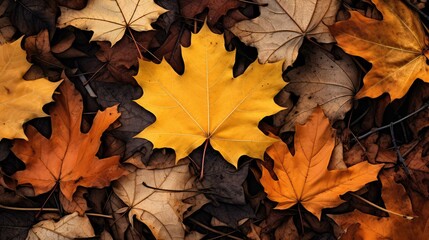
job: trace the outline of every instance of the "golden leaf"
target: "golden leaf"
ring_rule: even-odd
[[[234,52],[224,51],[222,35],[212,34],[206,25],[198,34],[193,35],[191,47],[182,49],[185,62],[185,73],[181,76],[174,72],[168,64],[164,61],[159,65],[150,62],[140,61],[140,68],[136,79],[143,89],[144,93],[136,102],[154,114],[158,120],[136,136],[153,142],[155,148],[169,147],[175,149],[177,159],[184,158],[193,150],[208,140],[214,149],[218,150],[228,162],[236,166],[240,156],[245,155],[257,158],[262,158],[266,147],[277,140],[263,134],[258,128],[258,123],[263,117],[280,111],[281,107],[275,104],[273,98],[286,83],[282,80],[280,63],[267,65],[251,64],[245,73],[235,79],[232,75],[232,67],[234,63]]]
[[[27,61],[25,51],[20,48],[21,38],[11,44],[7,44],[0,46],[0,67],[1,65],[0,75],[0,139],[5,138],[13,139],[14,138],[20,138],[27,139],[22,128],[23,123],[33,118],[47,116],[42,109],[45,104],[52,101],[52,94],[61,82],[54,83],[42,78],[37,80],[27,81],[23,79],[24,75],[31,66]]]

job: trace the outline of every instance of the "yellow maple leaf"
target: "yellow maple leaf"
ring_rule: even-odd
[[[372,69],[368,72],[364,78],[364,87],[357,93],[356,98],[369,97],[374,98],[379,96],[385,92],[389,93],[392,100],[403,97],[417,77],[429,83],[429,67],[426,62],[429,55],[427,38],[425,32],[417,14],[408,8],[402,1],[394,0],[372,0],[383,16],[383,20],[379,20],[368,18],[355,11],[350,11],[351,17],[345,21],[338,22],[330,27],[331,32],[337,41],[339,46],[345,50],[348,54],[359,56],[372,63]]]
[[[185,72],[182,76],[175,73],[165,61],[158,65],[150,62],[140,61],[140,68],[136,79],[143,89],[144,93],[136,102],[156,115],[157,121],[136,136],[145,138],[152,142],[156,148],[169,147],[175,149],[177,160],[185,157],[193,150],[207,141],[222,154],[227,161],[236,166],[240,156],[247,155],[252,157],[261,158],[266,148],[277,140],[263,134],[258,128],[258,123],[263,117],[279,112],[282,108],[275,104],[273,98],[282,88],[285,84],[282,78],[282,68],[280,63],[261,65],[257,63],[251,64],[244,74],[234,79],[232,75],[232,67],[234,63],[234,52],[225,52],[222,36],[210,32],[206,25],[199,33],[192,36],[192,46],[183,49],[183,57],[185,61]]]
[[[61,82],[54,83],[42,78],[37,80],[27,81],[22,78],[31,65],[26,59],[26,52],[20,48],[21,38],[13,43],[0,46],[0,67],[1,65],[0,75],[0,139],[7,138],[11,139],[16,138],[20,138],[27,139],[22,128],[23,123],[33,118],[47,116],[42,109],[45,104],[52,101],[52,95],[54,91]]]
[[[58,27],[62,28],[71,25],[83,30],[90,30],[95,32],[90,41],[109,41],[113,45],[121,39],[128,27],[138,31],[145,31],[154,29],[149,25],[159,17],[159,15],[167,11],[156,4],[151,0],[141,0],[137,1],[131,0],[89,0],[87,6],[82,10],[75,10],[64,7],[60,7],[61,11],[61,15],[58,19]]]
[[[274,180],[267,169],[263,168],[262,176],[260,180],[269,199],[278,202],[277,209],[287,209],[298,203],[299,203],[310,212],[320,219],[322,209],[338,206],[342,201],[340,195],[350,191],[356,191],[363,187],[366,183],[377,180],[377,174],[383,165],[372,165],[367,162],[362,162],[351,167],[346,170],[336,170],[328,171],[328,166],[335,143],[334,132],[331,127],[329,121],[325,116],[321,108],[319,106],[308,119],[307,123],[303,125],[296,125],[295,142],[295,155],[291,154],[286,144],[282,142],[275,143],[267,149],[267,153],[274,161],[274,171],[278,177],[278,181]]]

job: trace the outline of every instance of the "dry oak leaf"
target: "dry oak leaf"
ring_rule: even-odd
[[[325,116],[321,108],[316,108],[312,115],[309,117],[307,123],[303,125],[296,125],[295,144],[295,155],[291,154],[286,144],[282,142],[275,143],[267,149],[267,153],[274,161],[274,171],[279,180],[273,180],[268,170],[263,168],[262,176],[260,180],[269,199],[279,203],[275,209],[287,209],[298,203],[302,204],[303,207],[320,219],[322,209],[336,206],[344,201],[339,196],[349,191],[356,191],[363,187],[366,183],[377,180],[377,174],[383,165],[372,165],[367,162],[363,162],[355,165],[345,170],[328,170],[328,166],[335,143],[334,132],[330,125],[329,121]]]
[[[169,167],[160,169],[139,169],[135,172],[121,178],[117,181],[113,183],[113,189],[116,194],[130,209],[128,214],[130,223],[133,223],[134,216],[149,227],[156,239],[183,239],[185,235],[185,230],[182,222],[184,213],[191,205],[181,201],[196,194],[195,193],[182,191],[180,190],[188,190],[192,189],[196,191],[192,186],[194,179],[189,170],[188,164],[181,164],[173,167]],[[158,190],[147,187],[142,184],[143,182],[149,186],[161,189]],[[167,191],[162,189],[172,190],[174,191]]]
[[[429,201],[419,194],[418,199],[422,199],[424,204],[417,209],[415,209],[411,200],[404,187],[400,184],[396,183],[393,176],[394,174],[393,170],[383,170],[380,175],[380,179],[382,183],[382,197],[388,210],[396,212],[410,216],[414,216],[413,207],[419,216],[411,221],[399,216],[391,214],[389,217],[379,217],[363,213],[357,210],[346,214],[336,215],[329,215],[346,233],[340,237],[345,240],[359,239],[382,240],[388,239],[391,240],[413,239],[420,240],[427,239],[429,227],[428,221],[429,217],[427,209]]]
[[[42,109],[45,104],[52,101],[52,95],[54,91],[58,86],[60,82],[53,83],[43,78],[30,81],[23,80],[23,76],[32,65],[26,61],[26,52],[20,48],[21,38],[13,43],[0,46],[0,64],[1,68],[0,73],[0,126],[0,139],[7,138],[11,139],[16,138],[21,138],[26,139],[22,126],[25,122],[33,118],[46,116]]]
[[[55,97],[56,104],[52,107],[50,111],[52,126],[52,133],[49,140],[42,135],[31,125],[27,127],[26,132],[29,141],[21,140],[16,140],[12,148],[13,153],[26,164],[26,169],[15,173],[13,177],[17,179],[19,184],[32,184],[36,195],[44,193],[50,190],[58,184],[63,195],[70,201],[78,186],[89,187],[96,187],[101,188],[109,185],[111,181],[119,178],[124,175],[127,171],[119,166],[120,157],[116,156],[100,159],[96,156],[100,143],[100,138],[103,133],[120,115],[117,110],[117,106],[108,108],[104,111],[99,111],[95,117],[91,129],[86,133],[81,133],[80,129],[81,125],[83,107],[82,98],[71,82],[67,80],[59,87],[61,95]]]
[[[174,72],[168,64],[164,61],[159,65],[149,62],[140,61],[140,68],[136,79],[144,90],[143,97],[135,101],[154,114],[158,120],[136,136],[147,139],[153,143],[155,148],[171,147],[176,151],[177,160],[185,157],[204,142],[209,141],[213,148],[221,153],[225,160],[237,167],[239,156],[246,155],[257,158],[262,158],[265,150],[268,146],[277,140],[263,134],[258,128],[258,123],[263,117],[281,111],[281,107],[275,104],[273,98],[286,83],[282,80],[280,63],[267,65],[251,64],[245,73],[234,79],[232,75],[232,67],[234,63],[234,52],[225,52],[222,36],[210,32],[207,26],[203,26],[201,32],[192,36],[192,45],[188,48],[182,48],[186,70],[182,77]]]
[[[285,123],[280,132],[293,131],[295,123],[304,124],[306,120],[316,107],[320,106],[330,121],[332,122],[343,119],[352,106],[354,96],[358,90],[360,81],[359,72],[350,56],[337,48],[333,55],[329,52],[319,47],[311,45],[304,45],[302,52],[305,57],[305,65],[295,68],[287,73],[288,85],[285,87],[285,91],[292,92],[300,97],[297,103],[285,119]]]
[[[258,50],[259,63],[276,62],[285,59],[284,68],[292,65],[298,55],[299,48],[302,44],[305,37],[310,38],[314,38],[320,42],[329,43],[335,41],[326,25],[332,25],[335,21],[335,17],[341,1],[335,0],[256,0],[257,3],[261,4],[260,11],[260,16],[254,19],[242,21],[233,26],[230,30],[236,35],[246,44],[256,47]]]
[[[87,6],[81,10],[75,10],[63,7],[60,7],[61,11],[61,15],[58,19],[57,27],[63,28],[71,25],[83,30],[89,30],[95,32],[90,41],[109,41],[113,45],[121,39],[125,33],[126,29],[130,28],[136,31],[143,31],[152,30],[151,23],[155,21],[163,13],[167,11],[156,4],[151,0],[89,0]]]
[[[78,216],[77,212],[62,217],[57,223],[52,220],[45,220],[40,222],[35,225],[30,230],[27,236],[26,240],[54,239],[63,240],[72,240],[78,238],[89,238],[96,237],[92,226],[87,216]]]
[[[383,20],[378,20],[364,17],[359,13],[355,11],[350,12],[351,16],[348,20],[338,22],[330,27],[330,29],[340,47],[344,49],[347,53],[361,57],[372,63],[372,68],[366,75],[363,80],[364,84],[363,88],[357,93],[356,98],[370,97],[375,98],[386,92],[390,94],[391,100],[403,97],[417,77],[429,83],[429,67],[426,62],[429,55],[428,48],[428,41],[423,27],[417,14],[406,6],[402,1],[392,0],[372,0],[383,16]]]

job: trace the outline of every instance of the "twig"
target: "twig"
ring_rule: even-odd
[[[403,2],[417,12],[424,18],[429,21],[429,16],[422,11],[415,5],[410,2],[411,1],[406,0],[402,0]]]
[[[410,175],[410,172],[408,168],[405,163],[405,161],[402,155],[399,150],[399,148],[396,142],[393,126],[392,122],[390,125],[390,132],[392,139],[393,146],[396,152],[398,159],[405,171],[408,176]]]
[[[424,110],[429,107],[429,102],[426,102],[424,105],[415,111],[396,121],[381,127],[372,129],[368,132],[358,137],[357,139],[360,140],[376,132],[389,128],[391,124],[394,125],[399,123],[420,112]]]
[[[412,220],[417,217],[411,216],[410,216],[398,213],[381,207],[375,204],[360,196],[354,193],[349,193],[353,196],[374,207],[382,211],[395,215],[399,216],[408,220]]]
[[[222,237],[224,236],[228,237],[232,239],[240,240],[243,238],[234,237],[236,236],[231,236],[230,234],[235,232],[237,231],[234,231],[230,233],[225,233],[212,228],[203,224],[192,218],[188,218],[188,220],[197,225],[205,229],[217,234],[221,235]]]
[[[18,211],[34,211],[43,212],[41,211],[50,212],[60,212],[60,209],[54,208],[28,208],[12,207],[0,204],[0,208],[9,210]],[[84,214],[88,216],[97,217],[108,218],[112,219],[114,218],[110,215],[107,215],[95,213],[86,213]]]
[[[144,182],[142,183],[144,187],[155,190],[159,190],[169,192],[175,192],[179,193],[186,192],[199,193],[202,191],[200,190],[185,190],[187,189],[183,190],[169,189],[168,189],[153,187],[148,185]]]

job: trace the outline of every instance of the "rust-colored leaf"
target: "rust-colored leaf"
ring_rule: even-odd
[[[15,141],[11,151],[26,164],[26,170],[15,172],[14,177],[18,180],[18,184],[32,184],[36,195],[44,193],[50,190],[57,184],[66,198],[72,201],[72,196],[78,186],[89,187],[96,187],[101,188],[109,185],[111,181],[125,175],[126,171],[119,166],[119,156],[114,156],[100,160],[96,155],[100,144],[100,137],[110,124],[114,122],[120,115],[117,110],[117,106],[109,108],[102,112],[99,111],[94,119],[92,127],[88,133],[82,133],[80,129],[82,116],[83,106],[81,97],[70,81],[65,80],[59,89],[62,94],[55,97],[56,103],[53,107],[50,112],[52,124],[52,134],[49,139],[40,134],[35,128],[30,125],[26,130],[26,135],[30,141],[20,140]]]

